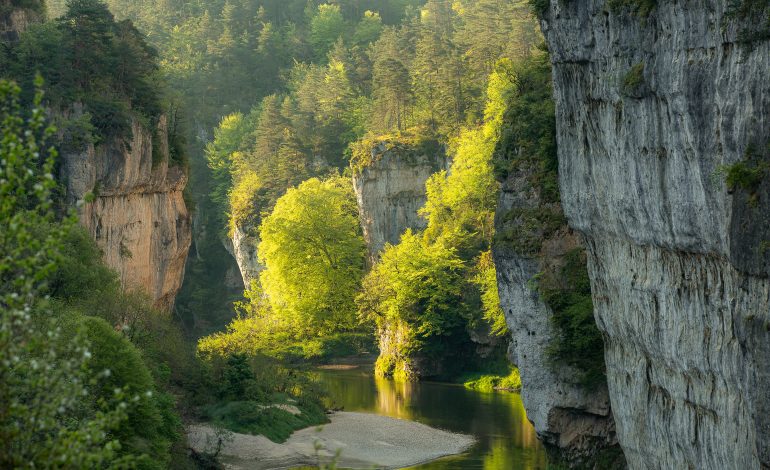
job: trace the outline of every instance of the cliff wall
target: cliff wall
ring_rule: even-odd
[[[150,295],[156,307],[169,310],[182,283],[187,255],[191,242],[191,220],[182,194],[188,178],[180,166],[169,166],[166,119],[161,117],[156,134],[135,120],[132,125],[132,137],[128,143],[118,139],[109,139],[97,146],[91,144],[81,151],[62,151],[61,179],[66,187],[66,203],[78,207],[79,220],[89,231],[103,251],[107,264],[118,272],[124,288],[144,290]]]
[[[402,234],[409,228],[415,231],[424,230],[428,221],[417,213],[427,201],[425,184],[429,177],[446,166],[446,155],[437,142],[421,143],[417,145],[402,142],[397,139],[383,139],[378,141],[361,143],[366,147],[360,150],[364,155],[365,164],[354,166],[353,183],[360,211],[362,229],[369,251],[370,262],[375,262],[386,243],[397,244]]]
[[[597,324],[604,334],[608,385],[620,443],[631,468],[680,469],[770,469],[770,244],[770,186],[767,147],[770,142],[770,42],[767,33],[768,3],[744,1],[738,5],[749,9],[731,11],[726,0],[658,2],[626,2],[626,8],[610,8],[605,0],[552,1],[541,22],[553,63],[562,202],[571,226],[585,236]]]
[[[536,284],[547,273],[556,273],[564,266],[569,253],[584,249],[579,236],[567,227],[559,202],[547,200],[533,181],[535,170],[531,164],[519,162],[502,183],[495,223],[497,234],[493,252],[497,272],[500,301],[512,338],[509,354],[511,360],[519,369],[522,382],[522,399],[529,418],[554,463],[564,463],[570,466],[592,465],[603,452],[611,460],[619,458],[613,417],[606,383],[600,378],[589,386],[581,380],[581,372],[571,365],[555,360],[550,352],[551,345],[560,332],[554,330],[552,310],[542,297]]]

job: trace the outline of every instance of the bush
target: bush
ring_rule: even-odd
[[[463,385],[469,389],[484,392],[491,392],[500,390],[507,391],[519,391],[522,386],[520,374],[517,368],[511,366],[509,374],[503,376],[497,375],[477,375],[466,378]]]
[[[628,9],[641,18],[645,18],[657,7],[657,0],[609,0],[608,5],[613,12],[617,13],[623,10]]]
[[[365,260],[365,246],[358,218],[358,209],[349,179],[341,177],[332,177],[325,180],[312,178],[291,189],[278,200],[272,213],[264,219],[260,228],[261,241],[258,255],[266,269],[260,274],[260,281],[269,302],[272,314],[280,321],[290,325],[299,336],[315,336],[353,329],[357,324],[354,299],[362,278]]]
[[[640,97],[641,93],[641,89],[644,84],[644,72],[645,66],[644,62],[639,62],[632,67],[624,76],[621,88],[622,93],[628,96],[636,97]]]
[[[262,435],[275,442],[284,442],[294,431],[314,425],[323,424],[329,422],[322,407],[307,401],[301,401],[294,404],[273,404],[267,405],[252,401],[231,401],[210,406],[206,410],[206,414],[214,425],[223,427],[234,432],[257,435]],[[295,406],[300,413],[296,414],[286,410]]]
[[[465,328],[472,315],[465,298],[465,263],[459,258],[454,250],[437,243],[432,244],[407,229],[398,245],[386,245],[380,261],[364,279],[363,290],[357,299],[361,318],[376,324],[381,336],[392,337],[387,347],[382,349],[377,369],[384,375],[399,374],[410,376],[414,372],[411,363],[416,356],[452,368],[462,366],[461,362],[453,360],[463,355],[469,338]],[[389,353],[395,355],[392,359],[388,357]],[[433,375],[434,371],[423,371]]]
[[[504,181],[511,171],[525,165],[533,167],[530,183],[539,190],[541,199],[547,203],[558,202],[560,198],[558,182],[558,162],[556,142],[556,129],[555,110],[552,94],[551,66],[548,53],[544,51],[535,53],[530,57],[513,65],[512,72],[515,76],[516,90],[512,95],[503,119],[502,132],[497,144],[493,160],[495,175],[499,181]]]
[[[92,400],[111,400],[115,389],[123,388],[131,399],[131,405],[128,410],[128,419],[114,433],[122,444],[121,453],[137,455],[139,468],[150,469],[161,469],[166,467],[170,460],[170,449],[172,442],[179,438],[181,423],[174,410],[174,400],[168,395],[157,390],[150,372],[146,366],[138,349],[103,320],[95,317],[85,317],[80,322],[84,336],[90,346],[93,358],[89,365],[94,374],[106,370],[111,371],[105,380],[100,382],[95,390]]]
[[[554,332],[551,342],[548,347],[547,352],[552,361],[574,367],[578,372],[577,382],[589,387],[595,387],[605,381],[604,345],[602,336],[596,325],[594,316],[590,281],[586,265],[585,251],[581,248],[577,248],[565,255],[564,264],[557,272],[543,273],[536,280],[537,289],[544,301],[552,310],[551,322]]]

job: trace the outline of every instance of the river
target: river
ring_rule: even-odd
[[[536,470],[545,469],[547,465],[546,454],[526,416],[520,395],[507,392],[485,393],[468,390],[460,385],[429,382],[402,383],[375,377],[369,366],[351,370],[323,370],[318,372],[318,376],[329,392],[336,405],[347,411],[365,412],[411,420],[445,430],[473,435],[478,443],[466,453],[413,467],[415,469],[483,469],[487,470],[510,469]]]

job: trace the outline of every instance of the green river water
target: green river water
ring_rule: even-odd
[[[520,395],[507,392],[485,393],[468,390],[459,385],[429,382],[403,383],[375,377],[367,365],[353,370],[324,370],[317,372],[337,405],[347,411],[366,412],[415,421],[449,431],[473,435],[478,443],[466,453],[413,467],[415,469],[484,469],[488,470],[515,469],[533,470],[545,469],[547,465],[546,454],[526,416]]]

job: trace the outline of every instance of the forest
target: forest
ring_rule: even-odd
[[[288,364],[316,363],[377,350],[377,332],[400,329],[407,333],[403,342],[377,359],[377,373],[408,381],[421,375],[519,389],[518,373],[504,357],[507,328],[499,303],[491,250],[497,189],[494,164],[510,107],[523,97],[519,78],[542,66],[547,56],[528,3],[503,0],[458,3],[409,1],[315,3],[250,0],[218,2],[138,2],[70,0],[35,7],[47,17],[4,45],[1,61],[4,82],[4,151],[14,151],[13,171],[33,173],[21,180],[4,180],[4,195],[35,187],[31,197],[4,201],[3,217],[24,218],[17,231],[4,234],[4,290],[20,295],[3,301],[35,329],[7,318],[5,345],[28,350],[3,352],[5,358],[24,356],[28,372],[19,383],[4,381],[4,396],[13,397],[35,388],[40,395],[3,412],[3,442],[19,442],[0,459],[11,468],[28,459],[41,461],[76,442],[80,447],[63,466],[101,464],[161,467],[182,461],[184,434],[180,417],[197,416],[232,429],[284,440],[293,429],[324,420],[324,394],[306,378],[291,374]],[[191,174],[185,200],[194,206],[206,232],[192,249],[206,256],[191,257],[182,291],[171,315],[157,310],[139,291],[123,292],[117,275],[101,261],[100,250],[78,225],[76,212],[66,207],[57,177],[57,154],[132,138],[132,121],[153,130],[162,116],[171,116],[168,160]],[[423,151],[446,153],[452,166],[426,181],[425,231],[407,231],[398,243],[388,244],[376,265],[369,265],[350,174],[372,163],[367,155],[374,142],[387,139]],[[259,262],[265,269],[241,293],[221,288],[223,241],[240,229],[259,239]],[[19,427],[40,400],[63,405],[48,410],[46,439]],[[481,327],[493,338],[494,351],[477,357],[468,332]],[[259,411],[269,402],[300,399],[302,415]],[[417,371],[411,362],[422,354],[457,367]],[[74,391],[62,383],[70,373],[80,378]],[[31,340],[8,342],[21,327]],[[25,273],[36,280],[23,286],[14,283]],[[39,369],[59,371],[56,377],[35,374]],[[18,366],[6,366],[5,378],[18,373]],[[93,203],[97,187],[80,203]],[[88,407],[74,396],[88,393]],[[43,256],[28,241],[32,232]]]
[[[729,354],[718,347],[704,365],[689,355],[688,335],[671,312],[682,312],[697,333],[702,319],[730,312],[735,338],[714,343],[718,321],[703,325],[703,344],[740,344],[734,363],[764,365],[762,328],[769,232],[759,213],[767,207],[769,138],[760,128],[770,103],[766,85],[743,92],[726,73],[706,68],[711,56],[689,44],[674,63],[693,69],[678,82],[659,70],[668,18],[699,24],[676,6],[654,1],[611,1],[589,12],[572,2],[518,0],[0,0],[0,443],[0,468],[229,468],[228,445],[242,436],[263,436],[278,446],[319,425],[333,429],[340,412],[373,412],[471,435],[473,444],[438,456],[464,455],[426,468],[482,468],[472,460],[483,454],[483,468],[642,468],[644,460],[700,468],[750,468],[762,458],[762,414],[753,390],[766,374],[731,375],[715,366]],[[770,6],[744,0],[718,8],[721,41],[742,55],[720,67],[746,67],[767,51]],[[450,385],[436,396],[499,406],[518,420],[503,445],[493,418],[478,426],[470,416],[457,428],[409,405],[437,383]],[[684,452],[669,427],[672,417],[696,424],[692,441],[747,434],[740,457],[721,449]],[[757,416],[750,433],[727,431],[709,417],[725,413],[716,390],[750,407],[741,416]],[[334,440],[315,439],[310,453],[292,464],[346,468],[345,450],[325,449]],[[644,448],[629,416],[662,441],[673,442],[659,462]],[[681,130],[659,106],[696,101],[678,115],[704,115],[688,124],[687,138],[670,137]],[[712,88],[735,94],[720,111],[706,110]],[[351,370],[363,370],[380,408],[360,408],[371,392]],[[598,30],[578,49],[574,25]],[[695,169],[705,147],[716,149],[720,159]],[[716,84],[678,88],[695,75]],[[703,130],[716,115],[733,128]],[[636,400],[644,395],[652,412],[641,418]],[[712,231],[704,213],[728,219]],[[746,125],[735,101],[756,115]],[[703,241],[696,234],[723,233],[730,235]],[[659,49],[630,55],[641,44]],[[748,83],[762,67],[746,70]],[[199,429],[212,430],[201,445]]]

